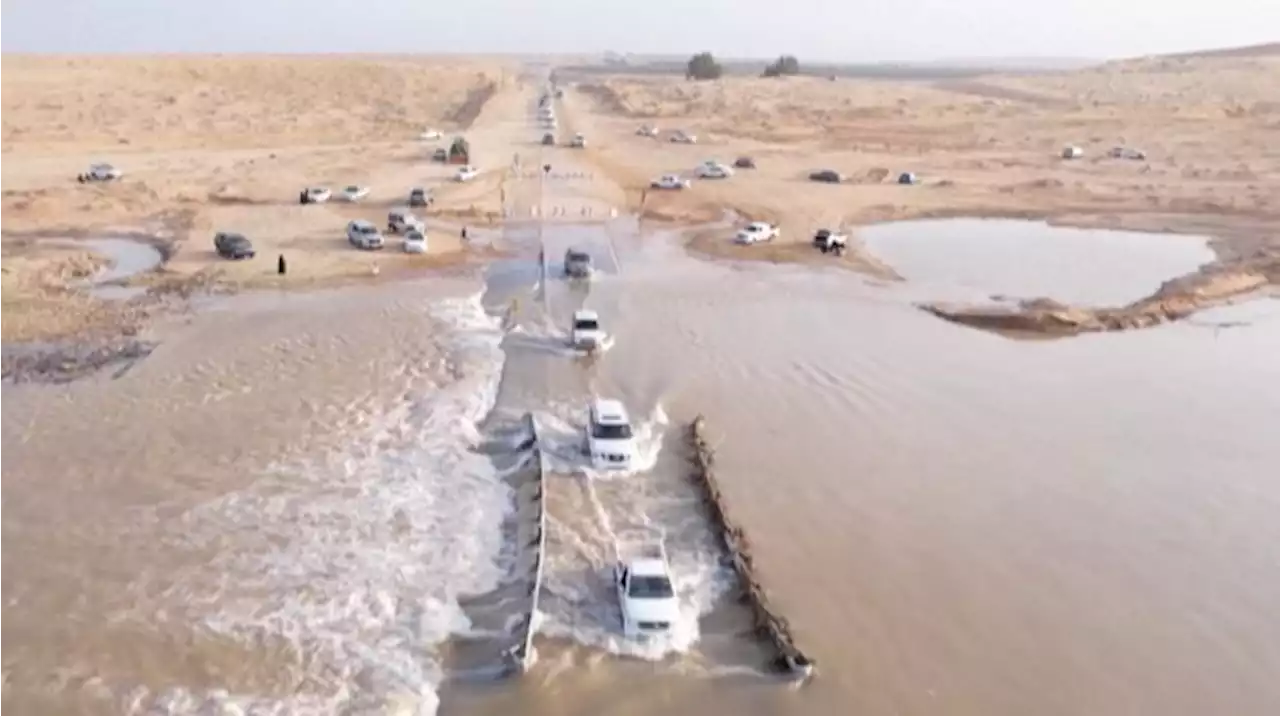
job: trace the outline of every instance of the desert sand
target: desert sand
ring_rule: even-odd
[[[3,131],[4,339],[63,338],[120,312],[65,287],[66,279],[82,278],[83,272],[68,268],[66,249],[48,249],[35,239],[54,237],[144,236],[169,256],[161,270],[133,282],[166,287],[176,284],[301,287],[377,273],[393,275],[462,259],[460,226],[493,221],[500,208],[495,190],[507,157],[490,149],[506,144],[504,137],[487,142],[482,111],[514,112],[507,89],[517,81],[514,68],[489,60],[448,60],[393,57],[3,57]],[[384,225],[388,209],[402,206],[412,186],[433,188],[438,203],[427,217],[431,250],[424,256],[405,256],[392,236],[386,252],[360,252],[346,244],[345,222],[362,217]],[[431,153],[460,133],[472,140],[473,162],[486,171],[471,185],[448,182],[456,168],[430,161]],[[363,202],[300,206],[296,199],[301,188],[320,184],[337,192],[349,183],[367,186],[373,191]],[[214,231],[237,231],[251,238],[259,255],[252,261],[226,262],[213,252]],[[74,177],[96,161],[109,161],[125,173],[121,181],[78,185]],[[442,139],[426,142],[418,136],[429,127],[443,131]],[[276,275],[276,256],[287,256],[288,275]]]
[[[806,78],[730,78],[708,83],[661,78],[611,77],[591,80],[569,97],[577,123],[600,140],[590,152],[597,164],[630,189],[629,196],[651,218],[681,222],[708,220],[730,207],[746,217],[778,223],[784,239],[771,246],[735,247],[721,231],[695,234],[690,247],[717,256],[779,260],[832,261],[803,245],[817,228],[839,226],[853,230],[871,222],[953,216],[1038,218],[1058,224],[1211,235],[1221,260],[1199,274],[1170,282],[1150,299],[1101,313],[1048,307],[1044,300],[996,321],[985,308],[969,321],[967,308],[924,306],[935,314],[982,327],[999,328],[1006,319],[1020,329],[1062,334],[1143,326],[1184,316],[1200,307],[1280,280],[1280,156],[1268,149],[1280,130],[1280,106],[1266,89],[1280,82],[1280,47],[1263,47],[1241,54],[1149,58],[1110,63],[1083,71],[931,81]],[[759,168],[739,171],[732,179],[700,182],[689,192],[643,192],[648,178],[670,172],[688,172],[706,158],[730,163],[740,156],[753,156]],[[844,259],[848,266],[891,279],[894,271],[856,246]],[[848,179],[842,186],[807,182],[807,175],[817,169],[836,169]],[[1112,158],[1112,147],[1143,149],[1145,160]],[[670,143],[669,132],[677,129],[698,135],[697,145]],[[1067,144],[1083,148],[1084,158],[1064,161],[1060,154]],[[657,139],[635,135],[642,124],[666,130]],[[916,173],[917,185],[897,185],[902,172]]]
[[[572,159],[593,172],[586,194],[652,220],[686,227],[735,214],[779,223],[783,239],[768,246],[734,247],[723,228],[691,232],[691,248],[706,255],[778,261],[833,262],[889,279],[895,272],[857,245],[842,259],[826,258],[806,245],[816,227],[858,225],[907,218],[962,216],[1041,217],[1057,223],[1212,235],[1221,261],[1196,280],[1194,296],[1218,297],[1280,279],[1280,157],[1273,150],[1280,128],[1280,105],[1267,91],[1280,83],[1280,55],[1257,54],[1146,59],[1112,63],[1076,72],[928,81],[799,77],[691,82],[681,77],[565,76],[559,135],[585,132],[591,145]],[[90,237],[122,232],[150,236],[168,255],[165,265],[140,283],[299,287],[372,276],[375,263],[384,277],[466,259],[457,234],[461,226],[496,226],[502,218],[513,155],[539,152],[528,112],[542,79],[502,60],[383,56],[331,57],[5,57],[3,63],[4,339],[64,337],[119,312],[64,286],[93,259],[37,246],[38,237]],[[432,249],[426,257],[352,250],[342,230],[352,217],[381,221],[415,184],[434,188],[438,205],[428,212]],[[707,158],[728,162],[750,155],[759,165],[728,180],[699,181],[687,192],[648,192],[648,180],[666,172],[685,173]],[[454,168],[429,161],[431,152],[459,133],[467,135],[482,176],[470,184],[451,183]],[[306,185],[368,185],[374,192],[360,204],[297,205],[297,192]],[[254,241],[260,257],[248,262],[222,261],[211,250],[216,230],[242,231]],[[80,185],[73,178],[92,161],[111,161],[127,173],[120,182]],[[850,179],[843,185],[814,184],[806,176],[815,169],[834,169]],[[1145,323],[1092,315],[1079,325],[1123,327]],[[1112,146],[1141,148],[1146,160],[1110,158]],[[675,128],[698,134],[696,146],[666,141]],[[964,321],[965,307],[929,307],[941,316]],[[1069,143],[1085,149],[1082,160],[1062,160],[1059,152]],[[418,134],[430,126],[445,132],[442,141],[421,141]],[[645,123],[665,130],[657,140],[635,134]],[[919,184],[900,187],[895,178],[904,171],[917,173]],[[290,259],[286,278],[274,274],[277,253]],[[1062,316],[1042,303],[1034,311]]]

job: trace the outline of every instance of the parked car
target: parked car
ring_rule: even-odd
[[[355,185],[351,185],[344,188],[342,192],[343,198],[349,202],[355,202],[367,196],[370,192],[369,188]]]
[[[578,132],[572,139],[570,143],[570,147],[575,148],[586,148],[586,140],[584,135]]]
[[[646,125],[637,129],[636,133],[638,136],[651,137],[657,137],[660,131],[657,127]]]
[[[1078,159],[1084,157],[1084,151],[1081,147],[1070,145],[1063,148],[1061,155],[1063,159]]]
[[[1128,159],[1133,160],[1146,160],[1146,153],[1140,149],[1118,146],[1111,149],[1110,154],[1112,158]]]
[[[839,172],[832,170],[818,170],[808,175],[811,181],[827,183],[842,183],[843,177]]]
[[[555,138],[554,134],[548,132],[543,135],[541,143],[545,146],[553,146],[555,143]]]
[[[462,166],[455,175],[454,180],[458,182],[469,182],[478,176],[478,170],[474,167],[470,165]]]
[[[734,163],[734,167],[745,169],[756,169],[756,163],[754,159],[748,156],[744,156],[736,159]]]
[[[681,190],[691,188],[691,182],[688,180],[675,175],[668,174],[661,177],[650,182],[650,187],[654,189],[667,190]]]
[[[352,220],[347,226],[347,236],[350,244],[358,248],[366,250],[373,250],[382,249],[385,243],[383,237],[376,227],[371,222],[364,220]]]
[[[402,210],[394,210],[388,213],[388,231],[391,233],[406,233],[412,230],[425,231],[425,225],[423,221],[410,212]]]
[[[763,242],[771,241],[779,236],[779,231],[776,226],[763,222],[752,222],[738,231],[735,237],[735,242],[741,244],[748,245]]]
[[[217,232],[214,237],[215,252],[221,257],[234,260],[249,259],[255,257],[255,251],[250,241],[242,234],[227,232]]]
[[[695,170],[698,177],[708,179],[719,179],[728,178],[734,175],[733,169],[725,165],[715,161],[706,161]]]
[[[331,195],[330,189],[322,187],[310,187],[301,191],[299,198],[300,204],[306,204],[323,203],[328,201]]]
[[[446,148],[441,147],[433,151],[432,160],[438,162],[448,162],[448,152]]]
[[[442,133],[436,129],[428,129],[421,133],[420,138],[424,140],[438,140],[442,138]]]
[[[695,135],[686,133],[678,130],[671,136],[669,141],[673,143],[693,144],[697,144],[697,136]]]
[[[428,252],[428,242],[425,232],[415,228],[411,228],[403,233],[403,249],[405,253],[418,254],[422,254]]]
[[[423,187],[413,187],[409,194],[408,201],[408,205],[412,207],[425,207],[433,203],[433,198],[429,192]]]
[[[898,184],[903,185],[915,185],[918,181],[917,176],[912,172],[902,172],[898,178]]]
[[[120,179],[123,175],[121,171],[110,164],[104,163],[95,163],[90,166],[87,171],[78,175],[77,180],[81,183],[103,181],[112,181]]]

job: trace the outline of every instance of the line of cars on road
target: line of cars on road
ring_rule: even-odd
[[[671,635],[681,619],[680,606],[676,593],[674,576],[662,539],[652,539],[642,542],[624,543],[616,539],[612,577],[620,609],[621,629],[626,638],[641,640]],[[628,471],[634,468],[638,454],[635,431],[625,406],[620,400],[597,397],[588,404],[583,451],[595,469]],[[572,347],[591,354],[602,348],[608,339],[597,312],[583,307],[572,314],[569,342]],[[563,275],[570,280],[589,281],[596,275],[591,254],[577,247],[568,247],[563,258]],[[554,112],[551,107],[551,93],[546,93],[540,100],[539,116],[548,128],[554,128]],[[672,176],[672,184],[688,181]]]
[[[671,636],[682,618],[673,572],[662,539],[658,537],[641,540],[616,540],[612,578],[620,610],[621,630],[625,638],[641,641]],[[583,450],[594,469],[612,471],[628,471],[635,468],[638,455],[636,432],[623,401],[596,396],[587,405],[587,420]],[[577,348],[593,352],[608,340],[597,312],[585,308],[573,312],[570,341]],[[591,255],[583,250],[570,246],[564,254],[564,274],[568,279],[589,280],[595,275]]]

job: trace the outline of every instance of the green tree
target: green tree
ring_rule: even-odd
[[[764,71],[762,76],[767,77],[776,77],[796,75],[800,74],[800,66],[797,58],[789,55],[782,55],[775,62],[767,66]]]
[[[686,77],[690,79],[701,80],[710,80],[717,79],[723,75],[723,69],[710,52],[703,52],[695,55],[688,61]]]

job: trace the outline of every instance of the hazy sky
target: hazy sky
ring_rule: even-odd
[[[1280,39],[1280,0],[775,0],[389,0],[3,0],[1,29],[3,51],[104,52],[587,52],[690,53],[706,49],[723,56],[764,57],[785,53],[815,60],[876,61],[1005,56],[1114,57],[1265,42]]]

